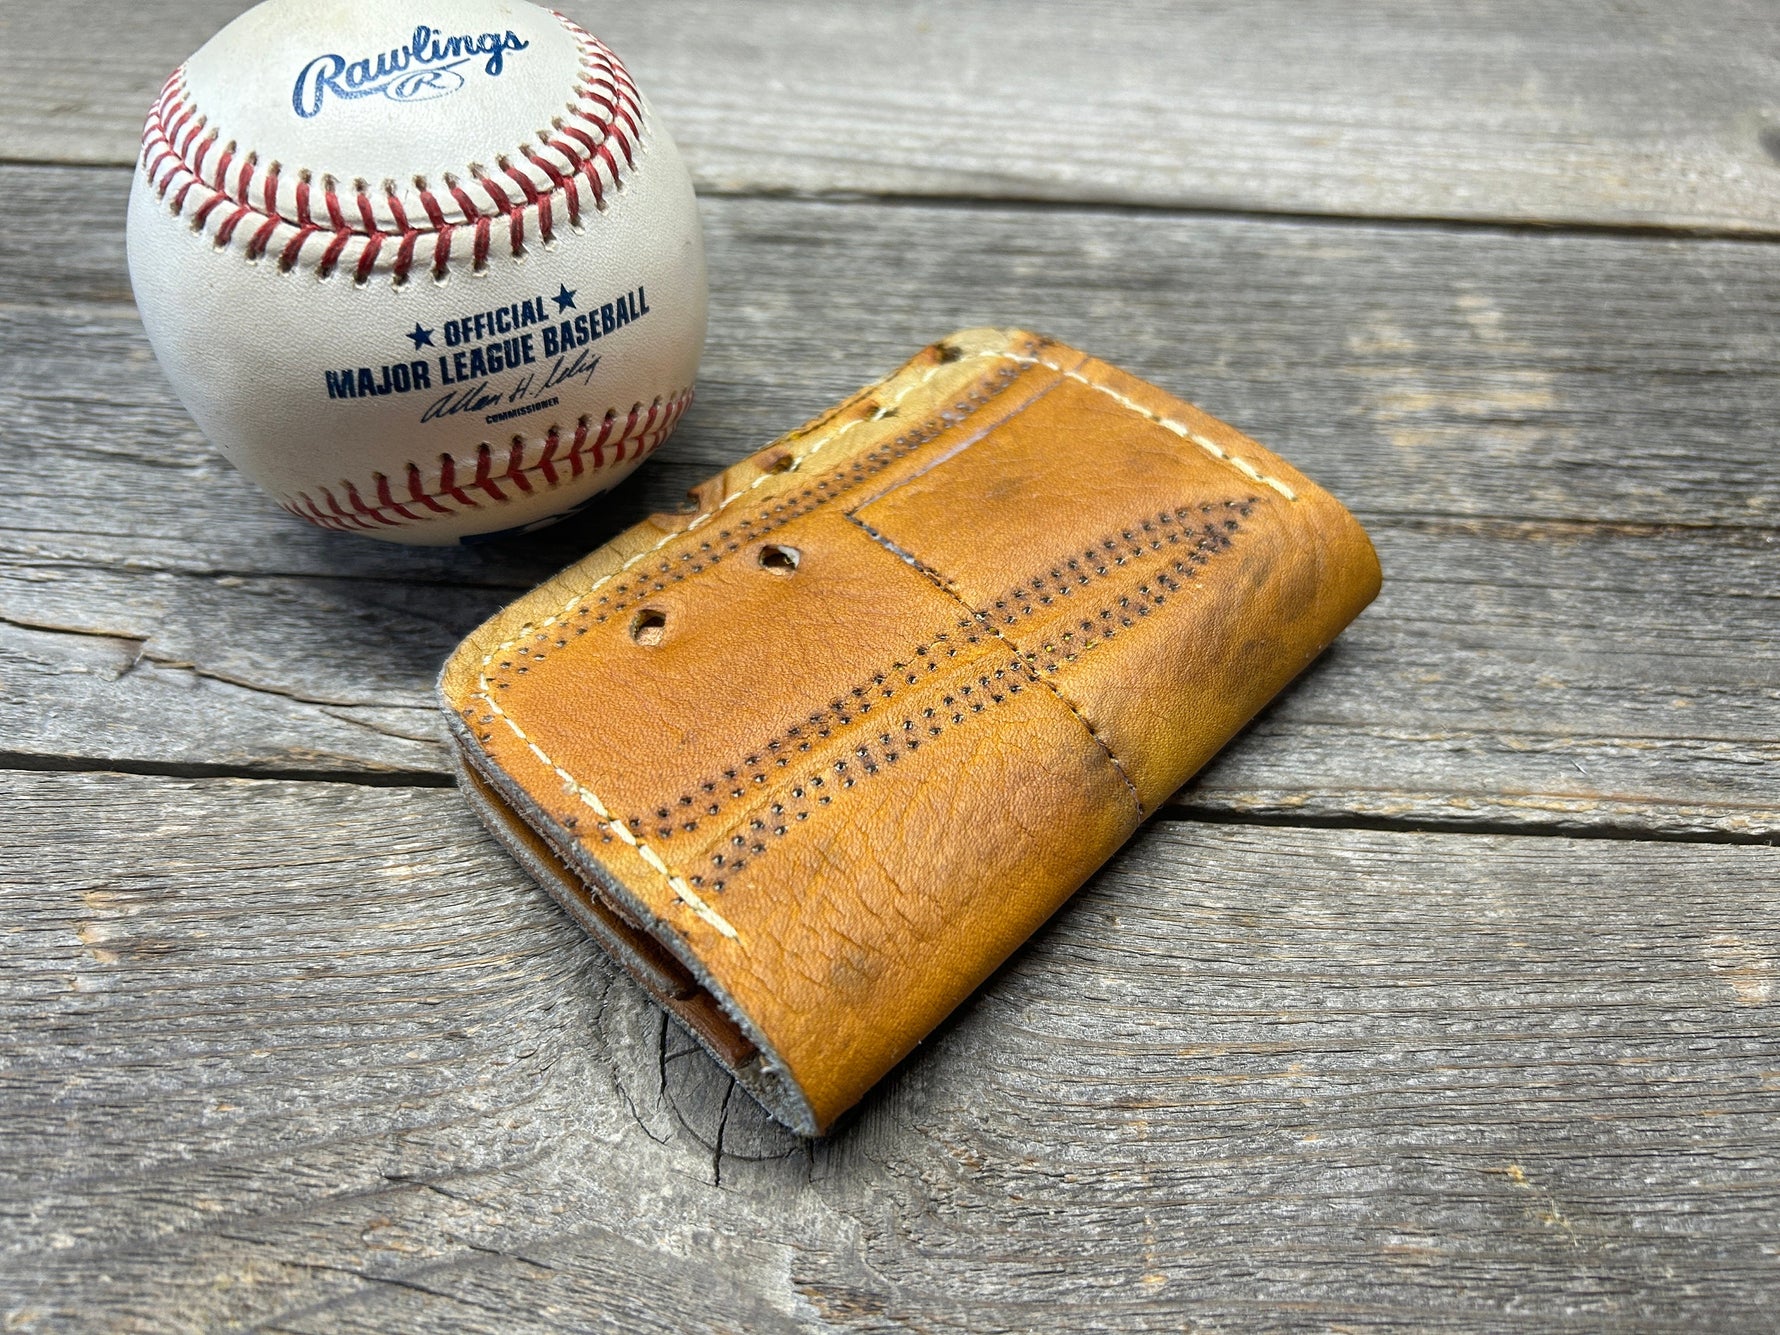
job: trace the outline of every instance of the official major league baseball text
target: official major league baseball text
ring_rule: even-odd
[[[548,322],[542,296],[458,320],[447,319],[441,327],[447,347],[460,349],[436,355],[438,385],[450,386],[555,359],[538,388],[545,389],[573,378],[591,376],[598,356],[567,359],[561,354],[580,349],[631,324],[649,312],[645,290],[640,288],[555,322]],[[361,398],[432,389],[434,366],[424,359],[323,372],[328,398]],[[417,323],[405,336],[417,351],[434,347],[434,330]],[[561,316],[575,309],[577,294],[564,286],[553,299]],[[507,402],[518,402],[530,392],[525,384],[510,392]],[[441,413],[442,400],[423,411],[423,421]],[[534,325],[542,326],[533,332],[521,332]]]
[[[346,0],[269,0],[230,24],[171,77],[148,119],[131,201],[128,254],[139,307],[156,353],[194,419],[220,450],[292,512],[321,526],[407,542],[447,543],[551,522],[623,478],[667,436],[689,403],[705,329],[705,272],[696,201],[674,146],[614,53],[559,14],[502,0],[432,0],[401,15]]]

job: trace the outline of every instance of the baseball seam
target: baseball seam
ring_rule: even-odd
[[[511,502],[622,462],[637,463],[668,437],[693,398],[688,388],[668,398],[633,406],[625,417],[609,411],[595,429],[593,418],[583,416],[569,435],[555,425],[543,436],[530,442],[516,435],[508,446],[504,469],[497,466],[497,450],[486,442],[479,447],[474,466],[460,464],[449,455],[440,455],[438,483],[429,487],[420,467],[411,460],[398,480],[378,471],[364,488],[348,480],[279,499],[280,505],[295,516],[334,531],[374,532]]]
[[[606,584],[665,547],[718,518],[724,511],[770,480],[800,467],[804,462],[856,428],[892,416],[905,398],[960,363],[941,361],[916,378],[869,414],[852,420],[811,441],[782,468],[764,472],[751,483],[639,552],[568,599],[554,614],[521,627],[513,636],[489,651],[482,660],[474,700],[481,700],[546,769],[561,781],[566,792],[592,811],[602,826],[634,850],[640,859],[663,878],[677,903],[744,952],[748,945],[736,928],[696,892],[645,840],[636,836],[594,792],[542,749],[500,705],[490,678],[494,661],[530,637],[539,636],[570,616]],[[1251,480],[1267,485],[1293,503],[1300,498],[1287,484],[1266,475],[1198,432],[1075,370],[1042,357],[1018,354],[1004,348],[977,352],[963,360],[972,362],[996,359],[1030,367],[1040,366],[1107,396],[1122,407],[1153,422]]]
[[[361,286],[381,270],[397,285],[407,282],[418,261],[428,265],[435,281],[445,281],[453,264],[468,259],[477,273],[485,268],[503,222],[510,251],[517,259],[532,240],[547,245],[555,238],[559,203],[570,227],[579,228],[587,196],[595,211],[605,211],[608,191],[619,190],[641,147],[642,104],[636,87],[615,54],[572,21],[551,11],[577,45],[581,69],[564,113],[533,134],[537,142],[494,155],[495,172],[472,162],[434,188],[418,175],[406,195],[396,181],[343,183],[329,175],[262,161],[258,152],[231,139],[193,102],[182,67],[171,74],[145,124],[140,165],[149,185],[174,213],[204,231],[216,220],[213,238],[219,250],[239,244],[252,263],[275,251],[281,272],[309,266],[323,280],[345,265]]]

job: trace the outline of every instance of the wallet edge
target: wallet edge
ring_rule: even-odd
[[[449,750],[458,789],[492,836],[593,941],[611,964],[629,977],[775,1119],[804,1137],[820,1136],[815,1112],[790,1069],[748,1016],[727,995],[694,952],[674,949],[677,934],[625,890],[620,881],[594,859],[572,859],[553,846],[541,826],[554,825],[540,811],[529,821],[522,812],[531,804],[506,783],[477,766],[465,744],[460,721],[452,719]],[[754,1049],[751,1058],[736,1060],[697,1019],[694,1011],[651,969],[639,966],[625,928],[671,954],[696,986],[697,993],[710,1001]],[[602,911],[620,919],[617,927],[601,917]],[[664,930],[652,930],[640,924],[651,920]],[[616,904],[624,904],[629,913],[614,913]],[[534,847],[526,837],[529,832],[543,847]]]

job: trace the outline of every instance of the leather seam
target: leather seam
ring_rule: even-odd
[[[1078,584],[1086,601],[1097,602],[1087,591],[1116,574],[1111,566],[1135,570],[1140,582],[1098,609],[1091,619],[1019,652],[1023,669],[1035,679],[1058,672],[1119,632],[1098,624],[1119,615],[1122,629],[1135,625],[1127,611],[1141,618],[1171,597],[1183,596],[1197,567],[1229,546],[1229,535],[1217,527],[1215,543],[1206,529],[1197,530],[1201,541],[1169,570],[1167,551],[1185,541],[1186,509],[1146,516],[1096,542],[1080,556],[1108,562],[1093,574],[1078,574],[1073,586],[1065,573],[1083,569],[1077,558],[1067,558],[1025,578],[987,608],[974,610],[840,692],[832,701],[754,747],[752,752],[688,785],[679,799],[667,798],[652,818],[637,813],[626,820],[638,832],[654,824],[657,838],[670,842],[683,832],[691,833],[747,799],[748,787],[764,785],[771,770],[788,768],[796,755],[857,724],[874,711],[894,713],[904,706],[891,703],[921,682],[911,671],[938,669],[933,650],[952,657],[955,638],[998,625],[1008,627],[1045,616],[1033,606],[1019,606],[1025,600],[1048,607],[1076,597]],[[870,500],[847,516],[895,554],[906,555],[857,515]],[[1221,509],[1247,517],[1259,497],[1240,502],[1225,501]],[[1159,556],[1164,566],[1148,573],[1136,563]],[[1092,636],[1083,643],[1068,644],[1093,626]],[[682,820],[680,831],[659,823]],[[1182,532],[1171,535],[1166,524],[1180,525]],[[817,775],[807,775],[803,784],[817,783]],[[1219,507],[1201,506],[1202,514]]]
[[[991,632],[1012,654],[1014,663],[1024,671],[1032,682],[1047,687],[1074,717],[1099,747],[1116,771],[1130,793],[1140,818],[1144,815],[1143,805],[1137,789],[1123,761],[1095,727],[1049,678],[1049,674],[1041,674],[1028,663],[1020,646],[1006,636],[987,614],[975,608],[957,591],[952,582],[922,560],[898,546],[857,514],[848,514],[847,518],[887,550],[908,564]]]
[[[917,643],[905,656],[874,672],[870,678],[848,688],[822,708],[773,736],[735,763],[713,771],[709,777],[689,785],[686,792],[669,807],[657,810],[656,820],[675,818],[674,808],[701,800],[692,796],[699,793],[710,803],[697,817],[700,821],[715,818],[745,799],[747,790],[730,787],[726,796],[718,794],[718,787],[744,783],[765,784],[768,769],[790,768],[789,747],[804,752],[841,729],[848,729],[873,711],[889,708],[888,702],[896,698],[897,689],[888,684],[891,677],[911,673],[922,663],[930,673],[939,669],[931,650],[942,650],[948,656],[955,656],[954,635],[974,643],[977,618],[960,617],[951,627]],[[641,816],[632,816],[627,823],[642,828],[653,822]],[[672,830],[665,835],[658,826],[656,836],[666,839],[674,837]],[[919,677],[908,677],[907,685],[917,685]]]
[[[476,694],[534,756],[563,782],[566,791],[591,810],[602,825],[635,850],[640,859],[662,876],[678,903],[724,938],[745,951],[747,944],[732,924],[694,892],[684,878],[671,870],[648,842],[632,834],[593,791],[555,761],[527,735],[495,699],[488,672],[496,656],[511,650],[530,634],[559,623],[613,578],[718,517],[730,506],[781,474],[765,471],[752,483],[631,557],[567,601],[555,614],[541,621],[527,624],[515,636],[491,650],[482,661]],[[794,469],[857,427],[890,417],[904,400],[957,362],[939,362],[874,411],[834,429],[794,456],[790,466]],[[999,354],[982,352],[969,360],[982,360]]]
[[[991,607],[969,609],[948,628],[923,639],[901,657],[863,677],[823,707],[757,746],[752,752],[689,786],[677,800],[670,796],[653,818],[635,814],[627,820],[637,834],[652,825],[665,848],[682,833],[693,833],[726,812],[731,814],[723,832],[733,836],[746,824],[756,829],[765,828],[764,812],[777,813],[770,795],[735,814],[736,804],[748,801],[748,787],[762,787],[776,770],[789,768],[797,757],[841,732],[880,723],[870,713],[895,715],[910,707],[908,686],[920,692],[931,685],[919,673],[938,671],[941,657],[956,657],[962,641],[975,644],[983,632],[1000,629],[1000,643],[1009,643],[1008,628],[1046,616],[1026,601],[1054,608],[1065,600],[1074,603],[1079,585],[1083,602],[1099,606],[1059,635],[1053,626],[1034,647],[1015,643],[1016,654],[1010,665],[1036,682],[1058,674],[1168,601],[1185,595],[1199,568],[1230,548],[1233,519],[1191,531],[1184,526],[1187,509],[1133,519],[1129,527],[1097,541],[1082,554],[1108,563],[1091,575],[1080,573],[1071,585],[1065,572],[1083,570],[1075,559],[1065,559],[1025,578]],[[794,800],[803,797],[796,787],[826,787],[826,770],[777,781],[767,795],[790,783]],[[914,564],[904,550],[854,512],[846,517],[899,558]],[[1200,513],[1239,513],[1245,519],[1262,500],[1255,496],[1241,502],[1225,501],[1221,507],[1200,506]],[[1136,586],[1115,584],[1096,597],[1092,592],[1101,580],[1115,580],[1119,572],[1137,580]],[[1182,544],[1189,531],[1201,538],[1183,557],[1171,557],[1168,550]],[[941,734],[929,725],[927,736],[898,742],[912,752]],[[734,854],[724,854],[723,876],[733,876],[747,862],[729,862]],[[891,735],[878,735],[885,748],[881,760],[897,759]],[[867,775],[877,771],[862,747],[855,753]],[[990,679],[979,682],[997,706]],[[1170,537],[1165,521],[1181,525],[1178,534]],[[962,707],[981,713],[981,700]],[[910,730],[916,717],[905,718],[901,730]],[[956,602],[965,603],[963,596],[945,589]],[[1158,561],[1156,570],[1145,570],[1145,561]],[[699,876],[688,876],[694,886],[704,885]],[[954,713],[952,724],[964,721]],[[927,707],[926,718],[937,712]]]
[[[975,680],[955,685],[909,678],[910,685],[946,692],[932,703],[907,715],[900,729],[878,733],[875,749],[869,739],[852,749],[851,754],[824,763],[824,767],[781,779],[776,790],[735,816],[726,828],[733,846],[738,837],[746,851],[742,862],[731,861],[735,854],[723,852],[721,866],[724,877],[738,873],[746,862],[766,856],[774,845],[763,842],[770,836],[776,840],[787,835],[790,822],[806,820],[814,807],[827,807],[832,800],[826,790],[832,782],[845,791],[889,766],[977,716],[1005,704],[1009,698],[1039,684],[1039,673],[1017,653],[1005,659],[989,653],[966,667],[976,673]],[[1005,638],[991,631],[991,638],[1007,649]],[[920,728],[926,735],[897,736]],[[788,800],[799,807],[787,813],[784,807]],[[923,729],[916,721],[916,714],[928,721]],[[951,724],[933,721],[949,714]]]
[[[914,665],[924,663],[930,672],[940,667],[929,652],[954,638],[950,631],[916,646],[907,663],[899,660],[850,691],[856,702],[834,720],[839,726],[854,729],[842,754],[815,769],[800,765],[800,773],[781,777],[739,813],[730,807],[729,821],[714,848],[711,876],[727,879],[763,857],[797,824],[835,800],[831,785],[848,790],[949,731],[1018,694],[1025,685],[1046,685],[1069,707],[1121,770],[1123,764],[1052,677],[1106,643],[1170,598],[1185,596],[1196,574],[1177,561],[1172,575],[1165,569],[1135,571],[1139,582],[1101,608],[1094,622],[1119,616],[1119,627],[1098,628],[1093,639],[1069,649],[1048,638],[1034,649],[1011,643],[1015,653],[1005,661],[986,654],[970,671],[986,666],[973,683],[961,684],[922,679]],[[800,724],[774,738],[731,769],[720,772],[727,783],[764,784],[770,771],[788,768],[793,757],[781,745],[797,741],[799,751],[811,749]],[[1133,550],[1112,558],[1119,566],[1157,555],[1167,564],[1164,539],[1142,544],[1136,530],[1152,531],[1149,520],[1140,519],[1117,535],[1135,544]],[[988,631],[1005,650],[1012,641],[992,623],[995,614],[985,609],[960,618],[953,629],[968,632],[972,644]],[[918,563],[854,512],[846,516],[892,553],[914,565]],[[1219,538],[1199,564],[1231,549],[1231,531],[1220,525]],[[700,786],[720,807],[745,796],[745,790],[732,791],[729,798],[715,797],[716,778]],[[1244,502],[1225,501],[1222,508],[1247,515],[1264,500],[1253,496]],[[816,725],[840,705],[839,700],[809,721],[821,738],[833,736],[833,730]],[[900,727],[883,719],[864,719],[872,711],[894,716],[904,714]],[[1036,614],[1024,609],[1001,624],[1012,625]],[[911,702],[936,689],[946,692],[941,699],[928,694],[926,708]],[[1060,642],[1089,627],[1086,621],[1057,637]],[[905,685],[914,690],[898,704],[892,704]],[[857,747],[851,744],[876,728],[876,745],[869,736]],[[657,828],[656,835],[670,842],[675,832]],[[652,823],[636,816],[631,823],[639,830]],[[673,819],[672,807],[657,813],[657,819]],[[695,826],[720,812],[714,809],[698,817]],[[1016,589],[1037,584],[1041,576],[1031,576]],[[689,878],[696,887],[704,886],[704,878],[692,873]],[[963,598],[948,587],[942,590],[962,604]],[[712,889],[721,893],[725,880],[716,878]],[[890,677],[903,678],[894,689],[888,684]],[[948,646],[946,656],[954,656],[959,646]],[[1140,816],[1145,814],[1140,798],[1135,803]],[[761,763],[766,753],[772,753],[771,764]],[[1168,516],[1181,523],[1182,511]],[[925,575],[938,581],[935,570]],[[689,803],[690,792],[678,801]]]
[[[765,471],[751,483],[637,553],[569,599],[551,616],[524,625],[515,635],[487,652],[480,666],[477,691],[470,698],[482,700],[536,759],[563,782],[565,791],[591,810],[602,825],[636,852],[640,859],[663,878],[677,903],[744,952],[748,945],[734,926],[693,890],[684,877],[670,868],[648,841],[635,835],[595,793],[538,746],[496,700],[489,670],[496,657],[517,647],[524,639],[561,622],[613,579],[720,516],[729,507],[782,473]],[[973,353],[963,361],[1003,360],[1024,366],[1040,366],[1103,394],[1130,411],[1165,428],[1251,480],[1268,486],[1293,503],[1300,498],[1287,484],[1261,473],[1251,464],[1186,426],[1150,409],[1109,386],[1041,357],[1020,355],[1004,348]],[[891,416],[904,400],[960,362],[942,360],[871,412],[833,429],[793,456],[785,471],[796,468],[856,428]],[[1144,808],[1124,764],[1068,699],[1045,682],[1102,748],[1128,787],[1141,817]],[[1019,656],[1019,648],[996,630],[996,636]],[[944,591],[968,611],[968,605],[948,588]],[[540,650],[532,655],[534,663],[548,656]],[[865,521],[846,516],[871,533]]]
[[[580,417],[563,453],[564,431],[554,423],[542,437],[514,437],[507,448],[506,468],[496,471],[494,448],[486,442],[479,446],[473,468],[441,453],[437,486],[430,489],[417,462],[406,463],[405,488],[392,482],[388,475],[377,471],[362,489],[349,479],[277,500],[283,510],[328,530],[358,532],[397,528],[532,495],[540,476],[546,491],[559,486],[559,472],[571,481],[589,470],[583,456],[591,452],[594,471],[626,460],[625,447],[634,441],[638,448],[629,457],[633,464],[665,441],[693,400],[691,388],[667,398],[633,405],[627,417],[608,412],[595,433],[591,416]],[[535,460],[525,462],[529,448],[542,443]],[[617,450],[608,460],[607,449]]]
[[[183,65],[168,78],[144,128],[140,162],[149,188],[181,218],[197,192],[192,227],[204,229],[213,213],[224,215],[213,239],[220,250],[247,224],[246,260],[256,262],[271,249],[281,230],[289,233],[277,255],[281,271],[294,270],[312,239],[328,241],[315,272],[324,280],[337,268],[354,237],[364,241],[353,267],[356,284],[369,280],[387,241],[396,249],[387,267],[397,285],[407,281],[421,238],[433,237],[430,267],[435,281],[443,281],[452,263],[454,234],[463,229],[473,232],[470,255],[475,272],[485,269],[498,220],[506,220],[509,247],[516,258],[524,254],[528,229],[546,246],[553,240],[555,200],[562,197],[571,227],[580,228],[582,192],[591,193],[594,211],[606,210],[606,191],[620,189],[641,147],[641,97],[617,55],[569,19],[552,11],[577,47],[578,69],[565,115],[533,133],[539,145],[520,144],[513,154],[498,153],[494,175],[470,163],[467,182],[446,173],[442,191],[417,183],[411,199],[426,218],[413,221],[392,179],[375,194],[362,179],[343,192],[330,174],[312,191],[310,170],[298,169],[291,218],[278,200],[282,164],[274,162],[261,172],[258,153],[229,140],[206,169],[222,133],[190,99]],[[521,158],[538,179],[510,159]],[[380,204],[390,223],[376,215]]]
[[[1225,499],[1220,505],[1201,503],[1200,515],[1214,514],[1221,508],[1227,515],[1221,524],[1214,522],[1195,529],[1189,527],[1190,506],[1149,514],[1131,522],[1131,526],[1094,541],[1078,555],[1066,556],[1004,590],[982,613],[990,617],[1001,616],[1000,624],[1010,626],[1045,615],[1028,604],[1051,607],[1059,598],[1074,598],[1077,589],[1091,590],[1098,580],[1114,580],[1114,570],[1186,545],[1189,535],[1197,537],[1180,561],[1197,566],[1230,545],[1231,535],[1241,529],[1238,521],[1227,517],[1232,511],[1246,520],[1260,500],[1257,496],[1238,501]],[[1170,577],[1159,571],[1155,576],[1171,594]],[[1188,574],[1177,565],[1175,574],[1184,577]],[[1139,593],[1148,595],[1140,584]]]
[[[681,582],[771,534],[796,519],[815,512],[846,495],[853,483],[829,487],[829,478],[821,476],[799,496],[735,521],[733,527],[720,530],[712,541],[700,545],[709,556],[697,558],[686,572],[672,571],[664,564],[657,573],[669,576],[673,582]],[[624,581],[611,591],[616,602],[602,596],[594,621],[599,624],[667,587],[645,571],[635,585]],[[884,469],[924,447],[950,427],[943,423],[924,436],[918,431],[896,440],[909,440],[906,448],[892,441],[891,449],[896,451],[877,466]],[[795,471],[801,456],[789,459],[789,466],[776,471]],[[989,391],[991,398],[1007,386],[998,384]],[[881,446],[865,457],[870,458],[886,447]],[[812,496],[826,487],[829,495]],[[690,559],[690,553],[684,553],[681,559]],[[725,551],[712,550],[720,544]]]

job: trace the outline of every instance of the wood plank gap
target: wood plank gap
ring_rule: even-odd
[[[1160,807],[1150,818],[1157,821],[1313,830],[1373,831],[1418,834],[1447,834],[1765,847],[1780,846],[1780,835],[1718,830],[1664,830],[1613,823],[1575,823],[1556,820],[1530,820],[1526,821],[1395,818],[1386,816],[1293,814],[1233,811],[1178,802]]]
[[[1243,222],[1265,224],[1376,228],[1384,230],[1508,236],[1543,235],[1579,235],[1640,239],[1721,241],[1768,246],[1780,240],[1780,227],[1729,228],[1686,224],[1636,223],[1566,219],[1538,220],[1511,217],[1306,211],[1202,204],[975,194],[968,192],[898,192],[787,190],[699,186],[699,197],[729,200],[868,207],[953,208],[957,210]],[[113,168],[101,164],[19,161],[20,166]]]
[[[449,773],[412,770],[374,771],[292,767],[267,767],[170,761],[165,762],[110,758],[99,761],[73,756],[51,756],[0,750],[0,772],[43,772],[77,774],[117,774],[178,779],[234,779],[254,781],[352,785],[357,787],[438,789],[455,787],[455,781]]]
[[[1460,535],[1524,539],[1558,536],[1584,538],[1608,536],[1648,538],[1713,535],[1746,535],[1780,531],[1780,522],[1727,522],[1719,520],[1677,520],[1660,522],[1579,517],[1539,517],[1413,509],[1400,510],[1358,505],[1349,508],[1362,525],[1432,535]]]
[[[1545,220],[1429,214],[1395,214],[1224,207],[1202,204],[1080,199],[938,191],[933,192],[740,188],[700,185],[700,198],[842,206],[944,208],[1052,214],[1073,214],[1247,222],[1511,236],[1538,235],[1580,235],[1643,239],[1719,241],[1768,246],[1780,240],[1780,228],[1758,226],[1735,228],[1672,224],[1577,220]],[[0,168],[34,168],[112,173],[134,170],[133,164],[83,161],[53,157],[0,155]]]
[[[134,577],[165,574],[210,581],[247,580],[282,580],[386,586],[394,583],[409,589],[478,590],[519,595],[529,591],[543,578],[507,578],[470,570],[447,577],[420,571],[412,573],[356,570],[348,568],[316,570],[223,566],[198,568],[169,561],[131,560],[110,562],[98,558],[82,561],[13,559],[3,562],[8,569],[19,571],[61,571],[76,570]],[[6,538],[35,540],[67,536],[67,530],[0,529]],[[0,623],[53,632],[104,634],[100,632],[75,632],[61,626],[41,625],[0,616]],[[86,538],[116,538],[124,542],[136,536],[129,533],[96,533],[91,528],[79,531]],[[523,544],[514,542],[514,552],[524,555]]]
[[[1557,821],[1439,820],[1353,815],[1286,814],[1236,811],[1177,803],[1161,806],[1150,818],[1156,822],[1264,828],[1601,840],[1752,847],[1780,847],[1780,835],[1716,830],[1663,830],[1619,824],[1586,824]],[[84,774],[118,774],[175,779],[231,779],[256,782],[295,782],[381,788],[443,789],[457,786],[451,774],[420,771],[379,772],[108,759],[98,762],[79,758],[0,751],[0,771]]]

